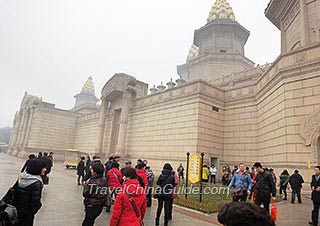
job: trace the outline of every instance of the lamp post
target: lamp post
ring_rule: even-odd
[[[202,199],[203,187],[203,177],[202,179],[203,170],[204,155],[205,155],[202,151],[201,156],[201,163],[200,168],[201,166],[200,171],[200,203],[202,203]]]
[[[188,152],[186,153],[187,157],[187,161],[186,172],[186,183],[185,196],[186,200],[187,198],[187,192],[188,184],[189,176],[188,178],[189,170],[189,162],[190,152]]]

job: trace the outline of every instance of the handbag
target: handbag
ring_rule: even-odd
[[[137,206],[135,202],[129,193],[125,190],[125,194],[126,193],[133,208],[136,215],[140,222],[140,226],[144,226],[144,224],[143,220],[142,220]]]
[[[275,221],[277,220],[277,207],[275,203],[275,201],[272,202],[271,210],[271,214],[270,214],[272,219]]]
[[[238,197],[243,197],[244,193],[243,195],[244,180],[246,177],[245,175],[243,179],[242,178],[242,183],[240,189],[234,189],[233,194],[233,196]]]

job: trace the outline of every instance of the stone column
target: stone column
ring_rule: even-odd
[[[300,9],[301,15],[301,47],[306,46],[310,44],[310,32],[309,28],[307,7],[306,0],[300,0],[300,5],[301,11]]]
[[[29,122],[30,112],[26,111],[25,116],[25,121],[23,125],[22,133],[21,138],[20,147],[23,148],[24,146],[24,144],[26,136],[28,126]]]
[[[20,121],[20,117],[19,113],[16,113],[16,114],[13,127],[11,140],[10,141],[10,145],[11,147],[15,147],[17,141],[18,131],[20,124],[19,126]]]
[[[22,112],[22,117],[18,130],[18,137],[16,145],[16,147],[20,147],[21,142],[22,138],[23,125],[24,125],[26,118],[26,114],[24,110]]]
[[[32,121],[34,110],[35,109],[31,107],[30,113],[29,116],[28,123],[26,131],[25,139],[24,140],[23,147],[26,148],[28,144],[30,133],[32,122]]]
[[[125,149],[125,141],[127,128],[128,118],[129,108],[130,104],[131,94],[129,91],[125,91],[123,94],[123,103],[121,111],[120,121],[119,130],[118,144],[117,148],[116,148],[118,152],[120,152],[122,156],[126,153],[124,153]]]
[[[104,135],[105,126],[107,113],[108,110],[107,105],[107,100],[104,98],[103,97],[100,112],[99,123],[98,125],[97,138],[95,152],[98,153],[102,154],[103,139]]]

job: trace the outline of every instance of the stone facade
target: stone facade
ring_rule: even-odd
[[[285,167],[289,169],[298,168],[304,173],[308,173],[308,161],[312,165],[320,164],[320,32],[320,0],[272,0],[266,10],[266,15],[281,31],[282,42],[281,55],[270,65],[256,66],[244,56],[244,46],[250,33],[237,22],[230,6],[225,0],[218,0],[209,15],[207,24],[195,32],[195,40],[185,64],[177,67],[181,78],[175,82],[171,81],[167,84],[168,88],[162,84],[150,89],[152,93],[148,95],[148,85],[127,74],[115,74],[102,89],[100,106],[85,103],[69,111],[60,110],[36,97],[26,94],[22,102],[21,109],[15,116],[13,134],[11,140],[11,150],[14,154],[39,150],[62,151],[68,149],[73,149],[92,154],[99,154],[106,157],[114,153],[121,153],[124,160],[129,159],[133,161],[139,158],[147,159],[157,172],[165,162],[171,162],[175,167],[181,162],[185,162],[186,152],[196,153],[205,152],[205,162],[221,166],[225,164],[233,165],[242,162],[249,164],[259,161],[279,171]]]

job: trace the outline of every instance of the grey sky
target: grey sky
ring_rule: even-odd
[[[41,96],[47,102],[55,103],[58,108],[69,109],[73,107],[74,101],[73,96],[78,93],[89,75],[93,76],[96,87],[96,93],[99,97],[101,88],[115,72],[125,72],[149,84],[150,87],[163,81],[167,83],[171,78],[177,79],[176,66],[185,62],[186,57],[193,40],[193,32],[205,24],[209,11],[216,0],[89,0],[57,0],[53,1],[45,0],[0,0],[0,127],[11,126],[14,114],[18,109],[25,91],[34,95]],[[252,32],[246,47],[246,56],[257,63],[262,64],[273,61],[280,54],[280,32],[264,17],[264,12],[269,0],[228,0],[233,8],[237,21]]]

